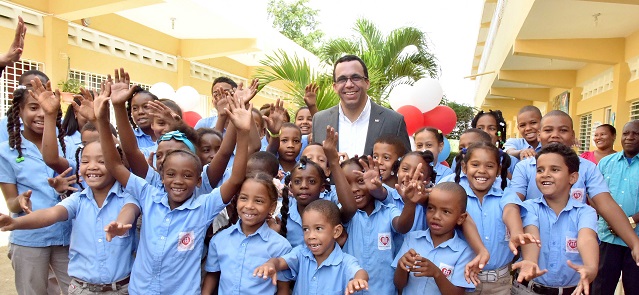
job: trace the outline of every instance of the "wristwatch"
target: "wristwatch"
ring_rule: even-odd
[[[633,218],[634,217],[629,217],[628,219],[632,228],[634,229],[636,228],[636,224]]]

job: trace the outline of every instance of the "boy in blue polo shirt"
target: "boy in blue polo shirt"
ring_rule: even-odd
[[[446,182],[435,186],[430,194],[426,211],[427,217],[428,229],[424,231],[413,231],[405,235],[404,242],[391,266],[396,269],[394,279],[395,286],[404,295],[421,294],[464,294],[465,290],[472,291],[475,286],[464,279],[464,267],[471,261],[475,254],[465,241],[460,238],[455,231],[455,227],[463,223],[467,215],[465,211],[467,199],[466,192],[458,183]]]
[[[344,232],[341,223],[339,208],[332,202],[320,199],[312,202],[305,207],[302,218],[305,244],[296,247],[289,253],[281,257],[271,259],[261,266],[256,268],[253,275],[266,279],[270,276],[275,285],[277,281],[277,272],[290,269],[292,276],[296,281],[293,293],[298,295],[333,294],[351,294],[355,292],[368,289],[368,273],[359,266],[356,258],[343,252],[335,240]]]
[[[599,258],[597,235],[597,216],[594,209],[570,196],[571,187],[578,179],[579,158],[575,152],[563,144],[554,143],[543,147],[537,155],[536,184],[544,197],[525,201],[526,213],[523,221],[524,231],[541,240],[541,248],[534,244],[522,245],[523,260],[512,265],[514,269],[521,269],[518,277],[513,283],[512,294],[576,294],[589,293],[589,285],[596,278]]]
[[[517,116],[517,127],[519,132],[522,137],[520,138],[511,138],[507,140],[503,147],[503,150],[510,155],[522,160],[526,158],[533,157],[541,150],[541,144],[538,139],[540,123],[542,117],[541,112],[537,107],[530,105],[522,107]]]
[[[632,250],[632,255],[635,262],[639,263],[639,238],[631,227],[625,214],[612,197],[601,173],[593,163],[583,158],[579,158],[578,178],[570,190],[570,196],[580,202],[585,203],[587,198],[592,206],[611,227],[617,234]],[[575,134],[571,117],[563,111],[553,110],[542,118],[539,138],[543,147],[551,143],[560,143],[566,146],[573,146]],[[527,158],[516,165],[511,182],[511,187],[519,196],[522,200],[539,199],[543,194],[537,186],[535,179],[537,169],[535,158]]]

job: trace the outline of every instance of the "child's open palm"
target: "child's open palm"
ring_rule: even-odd
[[[94,109],[95,115],[98,120],[103,120],[108,121],[110,116],[109,109],[109,102],[111,83],[107,81],[108,82],[104,83],[100,93],[94,102]]]
[[[522,260],[518,262],[512,265],[512,270],[521,269],[517,278],[517,281],[521,283],[524,280],[529,281],[544,274],[548,272],[548,269],[540,270],[538,264],[528,260]]]
[[[72,167],[69,167],[62,173],[58,175],[53,178],[48,178],[48,183],[55,191],[59,193],[63,193],[67,191],[77,191],[78,189],[72,186],[76,183],[77,178],[76,175],[72,175],[68,176],[68,174],[72,171]]]
[[[575,290],[571,295],[577,295],[584,294],[589,295],[590,291],[590,284],[595,278],[597,273],[597,269],[583,265],[574,264],[568,259],[567,263],[569,267],[576,271],[580,274],[580,280]]]
[[[94,122],[96,119],[93,102],[93,97],[88,90],[84,88],[80,88],[81,94],[78,98],[80,105],[74,101],[71,102],[73,109],[86,119],[90,122]],[[93,92],[96,97],[97,95],[94,90]]]
[[[31,82],[34,89],[29,90],[29,94],[35,98],[38,102],[42,108],[46,115],[57,115],[58,111],[60,108],[60,95],[59,90],[56,90],[55,93],[51,90],[51,84],[49,80],[44,86],[41,81],[37,76]]]
[[[269,262],[268,262],[264,264],[255,269],[253,275],[255,277],[261,277],[265,280],[270,277],[271,277],[273,285],[277,285],[277,272],[274,264]]]
[[[122,105],[126,103],[133,95],[136,90],[136,87],[130,87],[130,78],[128,72],[125,72],[123,68],[119,68],[119,73],[117,68],[114,72],[114,78],[115,79],[111,80],[110,74],[107,80],[112,81],[111,90],[111,100],[114,105]]]
[[[126,234],[132,227],[132,224],[124,224],[119,222],[113,221],[107,225],[104,229],[106,233],[106,238],[109,243],[114,237],[118,236],[122,236]]]
[[[243,105],[247,105],[255,96],[257,93],[257,89],[259,86],[259,79],[253,79],[251,84],[248,88],[244,88],[243,82],[240,82],[237,89],[236,90],[233,94],[234,98],[235,98],[242,102]]]
[[[360,158],[359,161],[360,165],[363,167],[363,171],[353,171],[358,177],[362,177],[368,190],[371,191],[379,189],[382,187],[382,183],[380,179],[379,168],[378,162],[373,160],[371,156],[367,156],[367,162]]]
[[[338,132],[332,127],[327,125],[326,130],[326,137],[322,144],[325,153],[328,158],[330,158],[329,154],[335,157],[339,157],[337,149],[338,147],[338,141],[339,137]]]
[[[316,83],[311,83],[305,87],[305,91],[304,100],[307,106],[310,107],[316,106],[317,100],[317,95],[319,87]]]
[[[271,104],[270,110],[269,112],[269,116],[263,116],[266,123],[267,128],[270,133],[275,134],[279,133],[282,125],[286,120],[286,110],[283,106],[283,102],[279,98],[275,104]]]
[[[229,108],[226,109],[226,112],[234,126],[239,130],[249,131],[253,123],[251,111],[252,107],[252,104],[245,106],[241,100],[235,98],[227,97],[229,104]]]
[[[419,204],[425,203],[427,199],[426,189],[423,181],[422,168],[422,163],[419,163],[412,175],[405,175],[403,180],[395,185],[395,187],[400,195],[404,200],[408,200],[414,203]]]
[[[146,104],[150,108],[149,115],[170,125],[172,130],[177,130],[182,122],[182,118],[171,109],[160,101],[151,101]],[[112,97],[113,100],[113,94]]]

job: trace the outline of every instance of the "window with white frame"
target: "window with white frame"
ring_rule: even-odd
[[[632,103],[630,109],[630,120],[638,120],[639,118],[639,101],[636,101]]]
[[[580,127],[579,150],[579,154],[584,152],[589,151],[592,134],[592,129],[591,131],[592,123],[592,114],[588,114],[580,116]]]
[[[107,75],[96,74],[84,71],[74,70],[69,71],[69,79],[76,79],[88,89],[96,90],[96,91],[100,89],[101,83],[107,79]],[[134,82],[130,82],[131,86],[138,85],[142,87],[143,89],[148,90],[150,89],[151,85]]]
[[[604,124],[611,124],[612,118],[612,108],[610,107],[608,107],[604,109]]]
[[[5,68],[0,79],[0,117],[4,117],[8,109],[11,105],[13,97],[13,93],[15,89],[19,84],[18,80],[23,73],[30,70],[37,70],[44,71],[44,63],[28,60],[20,60]]]

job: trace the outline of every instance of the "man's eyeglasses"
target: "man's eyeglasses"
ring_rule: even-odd
[[[367,79],[369,78],[365,77],[355,74],[350,77],[342,76],[338,77],[335,82],[337,84],[346,84],[349,79],[352,83],[357,83]]]

